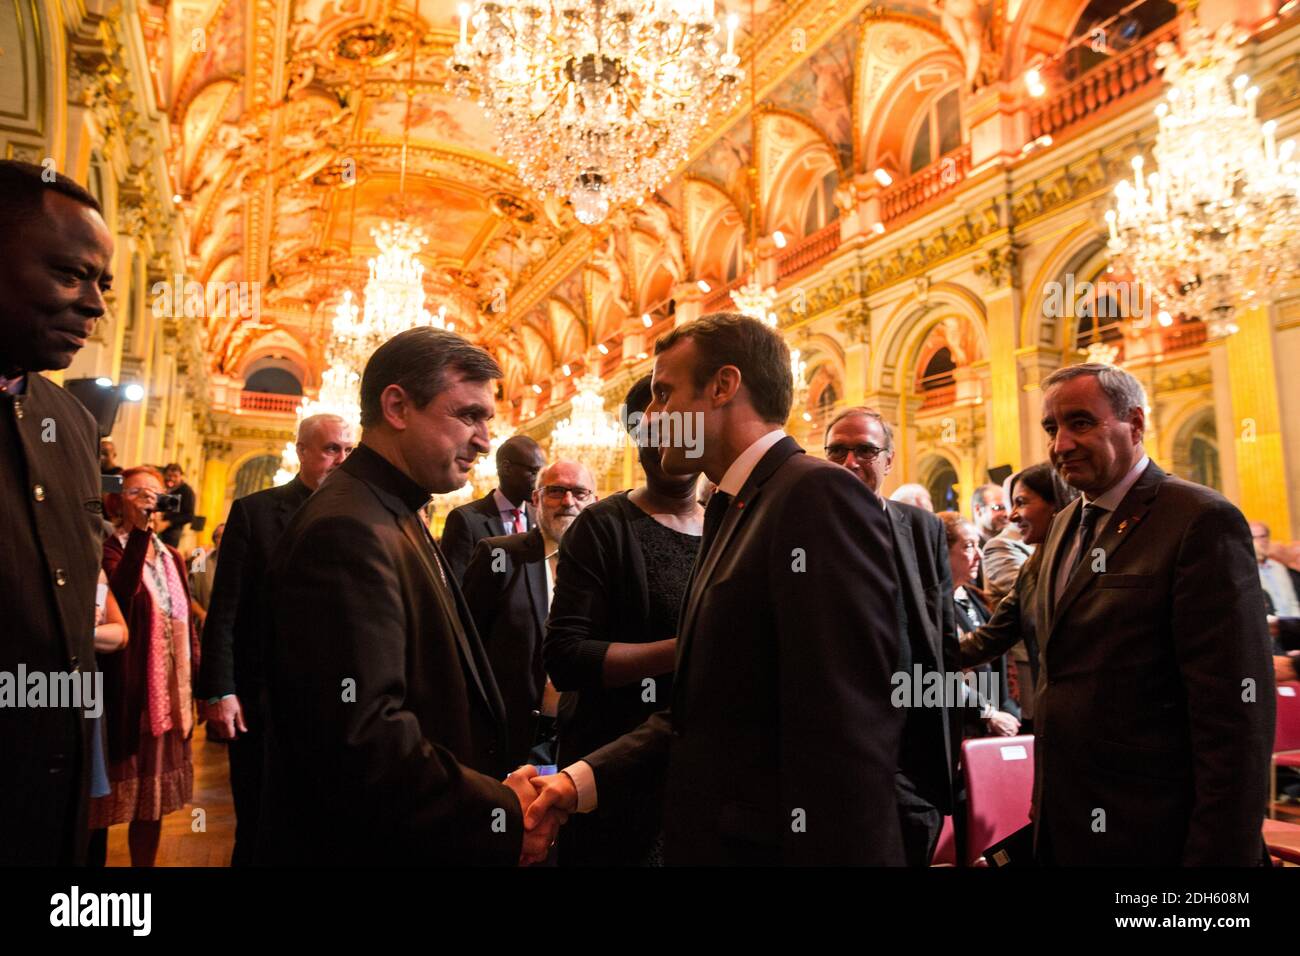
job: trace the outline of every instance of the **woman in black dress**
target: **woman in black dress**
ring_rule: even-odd
[[[545,665],[553,684],[561,693],[557,726],[557,765],[563,767],[633,729],[652,714],[667,707],[671,697],[678,617],[702,535],[703,509],[696,500],[697,475],[670,476],[660,468],[658,448],[639,447],[639,459],[646,473],[646,485],[612,495],[586,508],[567,531],[561,543],[553,597],[543,648]],[[616,814],[600,810],[571,817],[558,835],[558,865],[657,865],[662,792],[648,793],[639,805]],[[624,402],[627,413],[644,412],[651,400],[650,375],[634,383]]]

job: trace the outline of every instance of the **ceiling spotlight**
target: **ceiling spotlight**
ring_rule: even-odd
[[[893,178],[889,172],[882,167],[874,169],[873,176],[881,187],[887,187],[893,184]]]
[[[541,394],[543,390],[540,385],[534,383],[532,386],[533,391],[537,394]]]
[[[567,377],[571,376],[571,370],[570,365],[566,363],[562,365],[562,371],[563,375]]]
[[[142,400],[144,396],[144,389],[139,383],[133,383],[126,386],[124,392],[125,399],[130,402],[138,402]]]
[[[648,328],[652,327],[653,323],[651,315],[648,313],[644,313],[642,316],[642,322],[644,327]]]
[[[174,194],[172,198],[174,204],[179,204],[184,200],[180,194]]]
[[[711,286],[705,279],[701,279],[697,281],[697,286],[701,292],[706,294],[711,291]]]
[[[878,235],[882,235],[885,233],[886,229],[882,222],[876,222],[872,227],[873,232]]]
[[[598,351],[603,355],[608,355],[609,351],[608,347],[602,343],[597,345]]]
[[[648,358],[648,354],[643,351],[637,354],[637,359],[642,360]]]
[[[100,376],[95,381],[97,386],[104,388],[112,387],[113,383],[110,378]]]
[[[774,232],[772,237],[774,242],[778,249],[786,248],[787,241],[782,231],[779,230]]]
[[[1036,98],[1040,98],[1046,94],[1046,87],[1042,79],[1039,69],[1035,68],[1026,71],[1024,77],[1025,84],[1029,95]]]
[[[1166,310],[1160,310],[1157,315],[1157,320],[1162,327],[1168,327],[1172,325],[1173,319],[1172,315]]]

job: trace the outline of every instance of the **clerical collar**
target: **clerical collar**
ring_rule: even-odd
[[[396,497],[414,513],[430,501],[431,495],[407,475],[381,455],[364,443],[359,443],[340,467],[349,472],[373,483]]]

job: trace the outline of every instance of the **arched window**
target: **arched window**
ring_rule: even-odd
[[[1122,316],[1119,303],[1110,295],[1102,295],[1095,298],[1086,298],[1076,304],[1077,324],[1075,339],[1075,348],[1079,351],[1086,351],[1089,345],[1099,342],[1118,345],[1122,350],[1123,338],[1121,320]]]
[[[960,147],[962,140],[959,89],[955,87],[931,101],[921,119],[914,136],[910,156],[909,173],[914,173],[926,167],[948,153]]]
[[[280,368],[272,367],[263,367],[252,373],[245,381],[245,390],[255,392],[288,395],[302,395],[302,386],[298,378],[288,371]]]
[[[955,379],[953,375],[956,366],[949,348],[943,347],[934,353],[925,366],[918,384],[920,392],[931,391],[955,384]]]
[[[1206,408],[1198,414],[1181,429],[1175,440],[1173,452],[1175,474],[1179,477],[1222,491],[1222,479],[1216,426],[1213,408]]]
[[[924,485],[929,493],[936,511],[950,510],[955,511],[960,510],[956,488],[958,481],[958,476],[949,462],[941,458],[928,472]]]
[[[281,465],[279,456],[264,455],[253,458],[241,465],[236,475],[234,494],[235,499],[242,498],[249,494],[272,487],[274,475]]]
[[[828,420],[834,409],[836,403],[839,399],[839,394],[834,381],[829,381],[818,395],[815,409],[817,421],[824,422]]]
[[[834,193],[839,184],[838,171],[832,170],[823,177],[819,186],[810,195],[805,205],[801,219],[804,236],[810,235],[821,229],[838,217],[838,210],[834,202]]]

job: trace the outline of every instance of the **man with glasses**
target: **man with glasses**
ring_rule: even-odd
[[[877,411],[858,405],[843,410],[831,420],[824,440],[828,460],[845,467],[866,486],[874,501],[888,515],[899,587],[896,611],[900,639],[898,673],[912,675],[917,664],[925,672],[944,673],[957,649],[953,593],[944,526],[934,514],[913,505],[885,500],[880,490],[893,465],[892,431]],[[905,855],[909,866],[928,866],[937,842],[944,814],[953,814],[954,741],[959,740],[950,722],[950,714],[941,699],[939,707],[911,708],[906,713],[896,784]]]
[[[526,762],[545,764],[553,762],[554,721],[559,693],[548,682],[542,656],[542,642],[554,584],[559,541],[581,511],[597,500],[594,477],[588,467],[575,461],[557,461],[545,469],[532,496],[538,522],[527,532],[484,538],[478,542],[463,577],[463,591],[505,703],[511,766]]]
[[[971,496],[972,516],[979,538],[979,546],[981,553],[990,541],[1007,527],[1009,520],[1009,510],[1006,504],[1003,490],[1000,485],[990,483],[979,486],[973,491]],[[982,591],[986,589],[984,563],[981,561],[973,581],[974,586]]]
[[[508,439],[497,450],[498,488],[484,497],[452,510],[447,517],[440,545],[458,581],[463,581],[469,561],[478,542],[485,538],[528,532],[536,522],[535,511],[529,505],[539,475],[546,462],[540,446],[531,438],[519,434]]]

